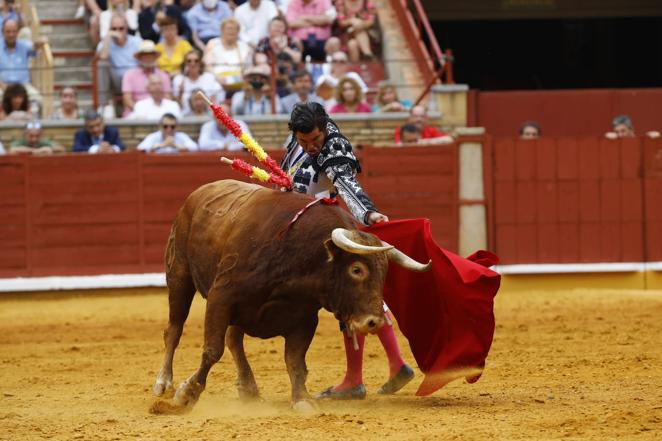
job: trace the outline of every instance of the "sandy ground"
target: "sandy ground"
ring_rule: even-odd
[[[137,291],[129,295],[97,294],[0,296],[0,440],[54,439],[59,440],[213,440],[236,439],[277,440],[312,440],[567,439],[662,439],[662,292],[624,291],[501,292],[496,301],[497,333],[483,378],[473,386],[458,380],[427,398],[413,396],[418,380],[413,382],[395,396],[383,397],[371,394],[362,402],[323,402],[318,413],[307,415],[296,414],[289,406],[289,382],[282,359],[283,339],[259,340],[247,338],[247,350],[265,401],[247,405],[238,400],[234,384],[235,373],[229,353],[212,370],[206,390],[194,410],[186,415],[152,415],[147,410],[155,400],[150,390],[162,359],[161,331],[166,322],[167,306],[165,291]],[[344,368],[344,355],[336,323],[329,314],[322,312],[318,333],[309,352],[309,391],[317,392],[339,380]],[[177,383],[197,369],[200,354],[204,301],[197,297],[175,360],[175,379]],[[369,392],[374,392],[387,376],[386,361],[376,336],[367,338],[365,379]],[[405,341],[401,338],[407,361],[414,363]]]

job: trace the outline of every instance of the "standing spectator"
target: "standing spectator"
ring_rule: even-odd
[[[225,98],[225,94],[223,90],[212,74],[204,71],[205,67],[200,53],[197,49],[193,49],[185,55],[184,62],[181,68],[181,73],[176,76],[173,81],[173,93],[175,97],[179,102],[185,115],[190,111],[190,97],[194,90],[201,90],[215,103],[222,102]]]
[[[140,100],[148,97],[149,93],[147,89],[148,79],[151,75],[155,74],[161,78],[164,92],[168,98],[171,94],[171,84],[169,75],[156,67],[156,61],[159,55],[154,44],[151,40],[145,40],[141,44],[134,56],[138,61],[139,66],[131,69],[127,71],[122,80],[122,86],[123,100],[125,116],[134,110],[135,103]]]
[[[162,41],[156,45],[156,49],[159,51],[160,55],[157,61],[159,68],[171,75],[175,75],[179,72],[185,56],[192,48],[189,42],[178,36],[177,31],[177,21],[173,18],[164,15],[158,22],[162,37]]]
[[[16,9],[14,0],[0,0],[0,28],[6,20],[15,20],[18,24],[20,30],[22,23],[22,18],[20,14]]]
[[[243,90],[236,93],[232,96],[232,112],[237,115],[263,115],[272,114],[271,97],[272,92],[269,82],[272,73],[267,65],[259,65],[250,67],[244,71],[244,77],[246,85]],[[276,95],[276,110],[280,109],[280,100]]]
[[[274,55],[278,56],[280,53],[285,52],[291,57],[294,63],[298,64],[302,58],[302,43],[297,39],[287,35],[288,29],[286,21],[280,15],[273,18],[269,24],[268,35],[259,41],[255,50],[256,53],[264,54],[268,57],[269,63]]]
[[[335,102],[333,99],[334,91],[341,78],[346,77],[350,77],[356,81],[361,87],[361,91],[365,94],[368,90],[367,86],[358,73],[350,71],[348,71],[348,58],[346,53],[339,51],[331,54],[331,67],[329,73],[320,75],[315,84],[316,94],[326,100],[326,107],[332,107]]]
[[[60,107],[52,113],[49,118],[50,119],[58,120],[69,119],[75,120],[81,117],[78,107],[76,90],[72,86],[68,86],[61,89],[60,94]]]
[[[200,129],[199,144],[200,150],[218,150],[237,151],[243,149],[243,145],[240,140],[235,137],[223,124],[216,120],[212,120],[205,123]],[[250,131],[245,122],[239,119],[235,119],[242,131],[250,136]],[[220,105],[228,115],[232,117],[231,109],[226,103]]]
[[[6,19],[2,25],[2,31],[3,37],[0,41],[0,89],[4,89],[7,84],[14,83],[19,83],[26,87],[31,100],[37,100],[39,97],[39,93],[30,83],[29,58],[34,57],[36,53],[31,42],[24,40],[18,38],[18,33],[19,25],[17,21],[12,19]],[[45,37],[41,37],[35,42],[34,47],[39,50],[47,41]]]
[[[112,17],[115,13],[125,15],[129,34],[134,35],[138,29],[138,14],[140,10],[140,0],[134,0],[132,8],[129,5],[129,0],[110,0],[108,8],[99,14],[98,23],[90,26],[90,33],[93,43],[96,44],[110,31]]]
[[[371,0],[336,0],[337,17],[337,21],[339,29],[339,37],[341,41],[347,48],[351,62],[358,62],[361,58],[374,59],[374,49],[377,47],[379,31],[376,27],[377,12],[375,6]]]
[[[281,101],[280,113],[290,114],[297,103],[316,102],[324,105],[324,100],[312,93],[312,81],[311,74],[307,71],[302,69],[302,70],[295,72],[292,77],[293,79],[293,93],[282,98]]]
[[[125,17],[119,13],[112,16],[110,30],[96,48],[98,61],[97,70],[97,82],[98,100],[102,107],[112,103],[112,95],[120,95],[124,74],[138,65],[135,55],[140,48],[141,42],[140,38],[128,34],[128,25]]]
[[[211,116],[211,111],[208,105],[204,99],[198,94],[199,89],[194,89],[191,94],[188,101],[188,110],[184,114],[184,116],[191,117],[206,117]]]
[[[101,115],[93,111],[89,111],[84,114],[84,128],[77,131],[74,137],[73,152],[87,152],[91,154],[100,153],[116,153],[126,149],[120,137],[118,130],[112,127],[105,126]]]
[[[204,60],[208,70],[213,73],[226,92],[233,92],[242,88],[244,84],[241,73],[243,68],[248,65],[250,61],[251,51],[250,47],[245,43],[238,39],[240,28],[239,22],[233,18],[228,18],[223,21],[220,26],[222,34],[221,38],[215,38],[209,41],[205,50]]]
[[[421,129],[416,125],[411,123],[407,123],[400,128],[400,132],[401,136],[400,144],[414,144],[418,143],[421,139]]]
[[[197,145],[189,136],[182,132],[177,131],[177,118],[171,114],[166,114],[161,117],[160,124],[160,130],[150,134],[137,146],[138,150],[146,152],[163,153],[174,153],[188,151],[194,151],[198,149]]]
[[[330,108],[329,113],[370,113],[371,111],[370,105],[363,100],[363,93],[360,86],[357,81],[350,77],[343,77],[338,84],[335,91],[336,104]]]
[[[411,101],[407,100],[399,100],[396,89],[393,85],[386,83],[380,85],[378,91],[375,102],[372,107],[372,112],[402,112],[406,111],[412,107]]]
[[[447,133],[441,131],[434,127],[428,125],[428,116],[426,108],[420,105],[410,108],[410,115],[406,123],[415,124],[421,131],[421,141],[425,139],[427,143],[450,143],[455,140]],[[400,128],[397,128],[394,137],[394,141],[396,144],[400,143]]]
[[[128,116],[132,119],[159,119],[165,114],[172,114],[178,118],[181,117],[181,109],[178,103],[172,100],[165,98],[164,83],[160,75],[153,73],[148,76],[147,90],[150,95],[140,100],[135,103],[134,111]]]
[[[235,19],[239,22],[241,30],[239,38],[253,48],[257,46],[258,42],[267,36],[270,22],[274,17],[278,16],[278,10],[272,0],[249,0],[235,9],[234,14]]]
[[[8,85],[4,93],[2,100],[2,109],[0,109],[0,120],[27,121],[32,119],[33,117],[30,107],[27,90],[22,84],[17,83]]]
[[[519,131],[519,135],[520,139],[526,139],[530,140],[539,138],[541,134],[541,130],[537,122],[533,121],[525,121],[520,127]]]
[[[64,148],[61,146],[46,138],[42,138],[42,127],[40,121],[34,120],[26,124],[24,132],[24,138],[13,141],[11,145],[10,152],[12,154],[48,155],[55,153],[60,153],[64,152]]]
[[[205,47],[210,40],[220,37],[222,30],[218,27],[224,20],[233,16],[229,6],[225,2],[216,0],[202,0],[202,2],[192,7],[186,14],[186,18],[191,29],[193,42],[195,46],[201,50],[205,50]]]
[[[323,61],[325,57],[324,47],[327,39],[331,38],[331,26],[336,18],[337,13],[330,0],[290,0],[287,11],[287,19],[290,29],[290,35],[297,38],[303,42],[304,49],[303,56],[310,55],[313,60],[319,61]]]
[[[605,137],[609,139],[616,139],[621,138],[636,137],[634,128],[633,123],[630,117],[626,115],[620,115],[613,118],[612,123],[612,131],[605,133]],[[654,139],[660,137],[660,131],[648,131],[645,135],[650,138]]]
[[[177,23],[177,34],[182,36],[187,40],[191,40],[191,30],[186,21],[183,9],[176,4],[172,4],[169,0],[164,1],[158,0],[141,0],[142,10],[138,15],[138,23],[140,34],[142,38],[151,40],[155,43],[159,43],[161,39],[161,31],[157,22],[159,18],[167,17],[173,20]]]

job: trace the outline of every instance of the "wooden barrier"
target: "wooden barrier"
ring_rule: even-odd
[[[523,141],[510,138],[494,140],[493,205],[494,211],[492,232],[496,251],[504,264],[539,263],[647,262],[662,260],[662,208],[659,203],[659,196],[662,192],[662,141],[639,138],[632,138],[613,141],[596,137],[586,138],[542,138],[537,141]]]
[[[0,157],[0,214],[3,220],[0,226],[0,278],[23,276],[78,275],[157,272],[163,271],[163,254],[172,221],[187,195],[201,184],[221,179],[242,179],[242,175],[219,163],[219,153],[204,153],[173,155],[156,155],[132,152],[116,155],[68,155],[49,157]],[[431,217],[436,240],[452,250],[457,248],[457,155],[455,146],[438,147],[392,148],[365,148],[359,152],[365,172],[360,177],[361,182],[374,199],[380,210],[394,218]],[[273,152],[277,160],[283,152]]]

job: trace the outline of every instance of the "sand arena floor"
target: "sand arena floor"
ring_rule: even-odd
[[[163,356],[161,333],[167,318],[166,292],[160,291],[137,291],[129,295],[101,294],[0,296],[0,440],[223,440],[227,439],[274,440],[386,440],[597,439],[662,439],[662,292],[623,291],[501,292],[496,299],[497,331],[483,378],[473,386],[458,380],[429,397],[415,397],[416,380],[395,396],[383,397],[371,394],[362,402],[322,402],[318,414],[299,415],[289,408],[289,382],[282,359],[282,338],[265,341],[247,338],[247,350],[265,401],[247,405],[238,400],[234,385],[235,373],[229,352],[212,370],[207,387],[195,409],[187,415],[153,415],[147,412],[154,399],[150,390]],[[308,353],[309,391],[318,392],[340,378],[344,368],[344,355],[335,320],[323,311],[318,332]],[[200,358],[204,301],[197,297],[175,359],[175,380],[177,384],[196,369]],[[376,336],[367,338],[365,379],[369,392],[374,392],[387,376],[386,362]],[[400,338],[408,362],[415,363],[404,339]]]

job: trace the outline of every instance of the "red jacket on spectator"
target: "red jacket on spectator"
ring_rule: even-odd
[[[440,131],[434,127],[430,126],[425,126],[421,132],[421,139],[427,139],[440,137],[445,136],[449,136],[448,133]],[[395,144],[400,142],[400,129],[399,127],[395,131],[394,140]]]

